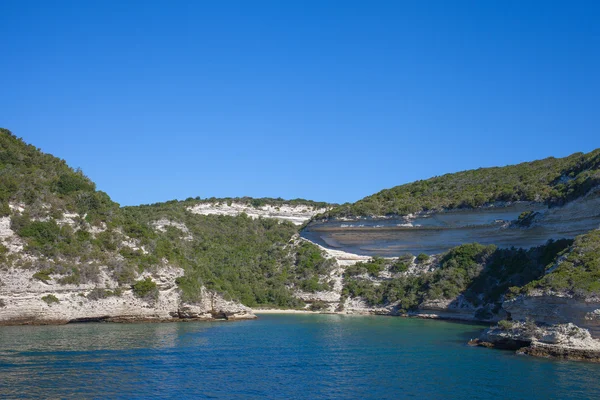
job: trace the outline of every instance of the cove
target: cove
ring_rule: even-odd
[[[366,398],[389,399],[407,398],[490,399],[503,398],[522,399],[583,399],[600,397],[600,365],[580,362],[561,362],[516,355],[512,352],[466,346],[468,339],[478,336],[482,326],[450,322],[388,317],[336,315],[286,315],[270,314],[253,321],[232,322],[121,324],[103,323],[73,324],[58,326],[12,326],[0,328],[0,395],[4,398],[253,398],[326,399]]]

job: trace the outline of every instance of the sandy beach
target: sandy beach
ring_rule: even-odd
[[[321,312],[306,310],[302,310],[282,309],[254,309],[251,311],[255,314],[317,314]]]

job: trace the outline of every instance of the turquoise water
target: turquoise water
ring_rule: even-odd
[[[263,315],[258,320],[228,323],[102,324],[81,324],[39,327],[0,327],[0,398],[269,398],[304,399],[371,398],[384,399],[414,398],[487,399],[575,399],[600,398],[600,365],[577,362],[559,362],[516,355],[512,352],[469,347],[464,343],[479,334],[481,327],[456,323],[401,318],[327,315]]]

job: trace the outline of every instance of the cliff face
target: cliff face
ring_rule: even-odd
[[[412,253],[439,254],[453,247],[466,243],[493,244],[503,248],[517,247],[526,248],[542,245],[549,239],[571,238],[600,227],[600,187],[596,187],[585,196],[560,207],[549,208],[541,204],[533,202],[504,203],[475,209],[456,209],[438,212],[423,212],[402,217],[345,219],[334,219],[323,221],[313,221],[303,230],[302,236],[316,243],[331,248],[362,255],[396,257],[403,254]],[[528,215],[528,219],[518,219],[522,215]]]
[[[255,318],[250,309],[238,303],[227,301],[217,294],[203,289],[201,300],[193,304],[188,304],[183,301],[175,280],[185,272],[181,269],[165,266],[140,275],[138,281],[142,281],[148,278],[156,283],[156,290],[143,297],[136,295],[132,287],[123,288],[105,268],[101,268],[97,281],[84,284],[62,284],[58,282],[65,277],[59,274],[51,274],[46,281],[33,278],[34,270],[25,270],[11,268],[0,272],[0,324],[60,324],[85,321],[112,321],[116,322],[137,321],[170,321],[192,319],[203,320],[226,319],[230,320]]]
[[[142,272],[128,264],[124,256],[132,253],[149,256],[147,249],[140,241],[129,237],[117,229],[113,234],[109,248],[95,253],[87,260],[66,258],[62,256],[49,257],[41,253],[28,251],[29,242],[12,229],[14,222],[29,212],[25,204],[10,204],[11,216],[0,217],[0,320],[0,324],[59,324],[83,321],[155,321],[243,319],[255,318],[251,309],[237,302],[225,300],[220,294],[202,287],[193,301],[186,301],[176,279],[183,277],[185,272],[182,268],[171,265],[166,259],[156,260]],[[53,220],[47,215],[37,215],[32,223],[42,227],[55,226],[58,231],[66,230],[84,233],[90,242],[100,241],[108,231],[106,224],[92,226],[85,222],[85,216],[75,213],[63,213],[61,218]],[[174,227],[183,241],[191,240],[191,236],[185,225],[166,220],[157,220],[153,225],[158,232]],[[49,214],[53,212],[52,206],[39,207]]]
[[[512,300],[503,302],[503,307],[509,314],[512,319],[523,321],[529,318],[539,324],[550,325],[572,323],[584,329],[588,329],[593,337],[600,338],[600,299],[596,297],[584,298],[577,298],[566,295],[551,295],[540,293],[536,293],[532,295],[522,295]]]

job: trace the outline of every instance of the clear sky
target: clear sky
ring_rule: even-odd
[[[516,163],[551,156],[563,156],[600,147],[600,1],[282,1],[0,1],[0,124],[25,140],[79,167],[118,203],[129,205],[200,196],[300,197],[333,202],[354,201],[387,187],[459,170]]]

